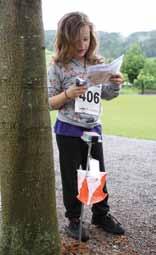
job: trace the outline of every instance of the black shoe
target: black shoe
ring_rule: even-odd
[[[69,225],[65,228],[68,235],[68,236],[73,238],[77,240],[79,240],[79,236],[80,224],[80,220],[76,218],[72,218],[74,219],[70,219]],[[88,241],[89,239],[89,233],[88,235],[86,228],[85,230],[84,226],[82,226],[81,241],[84,242]]]
[[[123,235],[125,231],[121,224],[119,223],[115,217],[114,217],[109,213],[105,214],[107,215],[94,215],[93,214],[91,223],[101,228],[107,232],[114,234],[116,234]]]

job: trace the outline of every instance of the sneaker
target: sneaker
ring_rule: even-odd
[[[114,217],[109,213],[105,214],[107,215],[100,215],[102,216],[97,215],[93,215],[92,218],[92,219],[91,223],[97,226],[98,227],[102,228],[103,230],[110,233],[115,234],[123,235],[125,231],[121,224],[119,223],[115,217]]]
[[[74,219],[70,219],[69,224],[65,229],[66,229],[66,234],[67,232],[68,236],[73,238],[77,240],[79,240],[79,236],[80,224],[80,220],[76,218],[72,218]],[[88,235],[86,228],[85,230],[84,226],[82,226],[81,241],[84,242],[88,241],[89,239],[89,233]]]

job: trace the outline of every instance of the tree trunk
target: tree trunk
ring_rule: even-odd
[[[145,88],[144,90],[145,85],[144,87],[144,81],[142,81],[141,86],[141,94],[145,94],[144,93]]]
[[[41,4],[41,0],[1,0],[0,3],[0,163],[1,185],[2,213],[2,222],[1,255],[45,255],[60,254],[60,244],[56,214],[55,191],[54,172],[52,142],[50,119],[48,109],[48,104],[46,80],[45,57],[45,51],[43,37],[43,30]]]

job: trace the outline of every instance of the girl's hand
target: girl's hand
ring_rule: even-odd
[[[114,84],[119,86],[123,84],[124,81],[123,76],[120,72],[119,74],[115,74],[110,77],[110,81]]]
[[[66,94],[69,99],[73,99],[77,97],[78,97],[86,92],[87,88],[85,85],[78,86],[74,85],[73,85],[66,90]]]

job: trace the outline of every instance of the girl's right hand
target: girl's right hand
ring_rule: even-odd
[[[73,99],[80,96],[81,95],[82,95],[86,92],[87,88],[85,85],[78,86],[74,85],[70,86],[67,90],[66,88],[66,94],[69,99]]]

